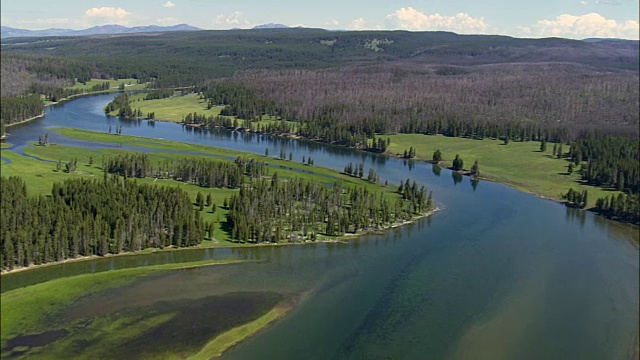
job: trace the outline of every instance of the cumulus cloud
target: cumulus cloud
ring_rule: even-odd
[[[325,25],[334,26],[332,27],[340,26],[341,22],[335,19],[332,19],[332,20],[325,22]]]
[[[475,18],[465,13],[458,13],[452,16],[441,15],[437,13],[435,14],[427,14],[410,7],[398,9],[393,13],[386,16],[387,23],[387,27],[408,30],[433,30],[452,31],[458,33],[481,33],[487,31],[488,25],[483,18]]]
[[[90,18],[101,18],[120,23],[123,22],[127,22],[132,15],[131,13],[121,8],[109,7],[102,7],[98,8],[94,8],[88,9],[85,13],[86,16]]]
[[[531,27],[520,27],[522,34],[527,36],[546,37],[550,36],[557,37],[580,38],[598,37],[607,38],[615,38],[638,39],[640,30],[640,25],[638,21],[633,20],[629,20],[622,22],[618,22],[612,19],[608,19],[597,13],[591,13],[583,15],[562,14],[554,19],[546,19],[540,20]]]
[[[349,29],[357,30],[361,30],[365,28],[366,24],[366,21],[361,17],[356,19],[355,19],[348,24],[347,27]]]
[[[243,18],[243,12],[236,11],[229,15],[220,15],[216,16],[214,20],[214,24],[222,26],[231,26],[235,27],[242,26],[250,26],[251,24],[250,22]]]
[[[168,2],[165,2],[162,6],[166,8],[171,8],[175,6],[175,4],[170,1],[166,1]]]

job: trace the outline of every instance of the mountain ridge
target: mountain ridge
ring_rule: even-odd
[[[289,26],[283,24],[277,23],[267,23],[265,24],[257,25],[252,28],[255,29],[278,29],[289,28]]]
[[[34,30],[22,29],[5,26],[0,26],[0,38],[25,37],[67,36],[101,35],[116,34],[125,34],[151,32],[191,31],[203,30],[187,24],[179,24],[170,26],[148,25],[144,26],[128,27],[112,24],[107,25],[95,26],[90,28],[77,30],[58,28],[53,28],[42,30]]]

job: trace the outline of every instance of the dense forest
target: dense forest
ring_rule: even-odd
[[[638,74],[592,73],[579,66],[556,66],[541,64],[484,66],[464,69],[465,73],[454,75],[438,75],[439,67],[410,65],[357,67],[336,70],[302,71],[298,70],[246,72],[227,80],[220,80],[198,90],[215,105],[229,105],[226,114],[251,119],[262,114],[277,115],[287,120],[300,121],[299,133],[310,138],[351,145],[365,138],[373,138],[375,134],[404,133],[444,134],[450,136],[508,138],[521,141],[546,139],[561,142],[567,142],[590,130],[618,133],[626,131],[638,132],[639,116]]]
[[[245,175],[251,178],[259,178],[266,175],[266,167],[265,163],[241,157],[236,158],[234,163],[226,161],[198,158],[165,159],[154,166],[146,154],[128,154],[107,158],[104,169],[108,172],[127,177],[134,177],[138,178],[151,177],[162,179],[171,179],[194,184],[203,187],[227,188],[234,189],[241,187],[245,182]]]
[[[201,215],[205,202],[200,192],[193,203],[186,192],[176,187],[137,184],[135,178],[155,177],[190,183],[202,187],[239,189],[239,193],[224,202],[229,211],[225,225],[234,241],[261,243],[285,241],[315,240],[319,234],[337,236],[345,233],[384,228],[396,222],[408,220],[432,210],[434,205],[432,193],[408,179],[401,183],[395,198],[381,191],[371,191],[364,187],[349,187],[337,182],[331,185],[295,178],[280,179],[277,173],[267,178],[267,166],[262,162],[242,157],[229,161],[195,158],[151,161],[147,154],[131,153],[103,159],[104,175],[103,180],[71,179],[53,185],[50,196],[28,197],[26,183],[19,177],[1,178],[0,183],[2,194],[0,227],[2,234],[1,269],[8,269],[84,256],[113,254],[150,248],[194,246],[213,234],[213,224],[203,222]],[[70,165],[67,171],[72,172],[75,165]]]
[[[415,182],[411,186],[408,179],[398,191],[403,195],[394,202],[385,198],[382,193],[377,194],[369,191],[364,187],[346,188],[336,182],[330,188],[311,181],[296,179],[285,181],[280,180],[275,172],[270,181],[263,179],[254,182],[251,187],[241,188],[239,194],[231,197],[229,204],[229,222],[232,229],[232,238],[244,241],[280,241],[284,239],[295,240],[302,238],[315,239],[318,233],[323,233],[328,236],[335,236],[350,232],[354,233],[371,228],[378,229],[385,227],[395,222],[410,220],[413,216],[422,214],[433,209],[432,193],[428,193],[425,187],[418,188]]]
[[[107,78],[106,74],[98,72],[95,67],[89,64],[75,60],[69,57],[58,57],[10,52],[3,50],[0,62],[0,71],[2,78],[1,93],[2,97],[10,97],[27,95],[35,90],[48,89],[60,89],[72,85],[76,82],[85,82],[92,78]]]
[[[17,177],[0,177],[0,188],[2,192],[0,226],[2,233],[2,250],[0,267],[4,269],[63,260],[80,256],[115,254],[125,251],[134,251],[150,247],[181,246],[192,246],[200,243],[204,237],[204,225],[198,212],[194,210],[188,194],[179,188],[142,185],[116,177],[104,180],[70,179],[60,183],[54,183],[50,196],[27,197],[27,188],[23,180]]]
[[[39,95],[37,94],[34,94],[26,96],[0,98],[0,120],[3,126],[0,135],[4,135],[4,125],[8,125],[41,115],[44,111],[44,105]]]
[[[157,36],[129,35],[97,37],[2,39],[2,126],[39,114],[43,109],[34,103],[37,93],[52,101],[70,95],[72,91],[64,87],[93,78],[129,78],[152,82],[154,90],[148,93],[147,100],[172,97],[174,87],[185,87],[199,93],[210,107],[223,105],[220,116],[205,116],[197,113],[185,114],[184,122],[209,127],[239,128],[236,118],[246,120],[240,126],[262,133],[294,133],[301,137],[378,152],[386,151],[385,134],[402,133],[440,134],[456,137],[502,139],[506,145],[510,141],[539,141],[565,145],[570,150],[556,155],[571,161],[570,170],[580,172],[584,183],[623,191],[630,199],[624,204],[632,204],[638,191],[638,137],[640,121],[640,89],[638,41],[603,41],[595,43],[555,38],[541,39],[520,39],[503,36],[461,35],[444,32],[358,31],[335,32],[318,29],[268,29],[260,30],[205,31],[161,34]],[[155,118],[155,114],[143,114],[132,106],[126,94],[116,98],[105,110],[127,118]],[[617,219],[630,219],[635,217],[615,215],[611,205],[622,203],[617,198],[599,201],[599,211]],[[265,116],[282,120],[255,124]],[[129,176],[125,169],[114,171]],[[578,204],[585,203],[572,193]],[[405,157],[412,157],[409,148]]]

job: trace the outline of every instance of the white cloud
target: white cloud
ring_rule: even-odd
[[[588,5],[588,2],[586,1],[580,1],[580,4],[584,5]]]
[[[386,15],[387,25],[388,28],[397,28],[407,30],[435,30],[452,31],[458,33],[479,33],[486,32],[488,28],[488,24],[484,20],[484,18],[475,18],[465,13],[458,13],[453,16],[446,16],[438,14],[426,14],[411,7],[397,9],[394,13]]]
[[[224,26],[230,26],[234,27],[245,26],[250,26],[251,24],[250,22],[243,18],[243,13],[238,11],[237,11],[229,15],[220,15],[216,16],[214,20],[214,24]]]
[[[355,19],[348,24],[347,27],[349,29],[358,30],[362,30],[364,29],[366,25],[366,21],[361,17],[356,19]]]
[[[170,1],[166,1],[168,2],[165,2],[162,6],[166,8],[171,8],[175,6],[175,4]]]
[[[324,22],[326,23],[324,24],[330,28],[336,28],[340,26],[341,25],[340,21],[336,20],[337,19],[333,19],[329,21]]]
[[[622,3],[618,0],[596,0],[595,3],[595,4],[602,5],[619,5]]]
[[[117,24],[124,25],[128,25],[131,19],[133,14],[121,8],[109,7],[102,7],[98,8],[93,8],[89,9],[85,12],[85,16],[90,22],[94,22],[96,20],[101,23]]]
[[[519,28],[522,33],[527,36],[546,37],[551,36],[555,37],[582,38],[596,37],[611,38],[639,39],[640,25],[638,21],[633,20],[629,20],[622,22],[618,22],[612,19],[608,19],[597,13],[588,13],[590,14],[580,15],[563,14],[551,20],[547,19],[540,20],[532,26]]]

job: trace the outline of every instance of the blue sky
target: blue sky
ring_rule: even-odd
[[[345,29],[362,30],[366,29],[441,30],[463,33],[498,34],[522,37],[539,37],[556,36],[572,38],[602,37],[639,38],[639,0],[511,0],[425,0],[421,1],[353,0],[328,0],[315,2],[296,0],[266,1],[248,0],[129,0],[125,1],[91,0],[5,0],[0,3],[1,24],[5,26],[30,29],[62,28],[81,29],[97,25],[118,24],[126,26],[149,25],[171,25],[185,23],[205,29],[249,28],[259,24],[273,22],[293,26],[319,27],[329,29]]]

